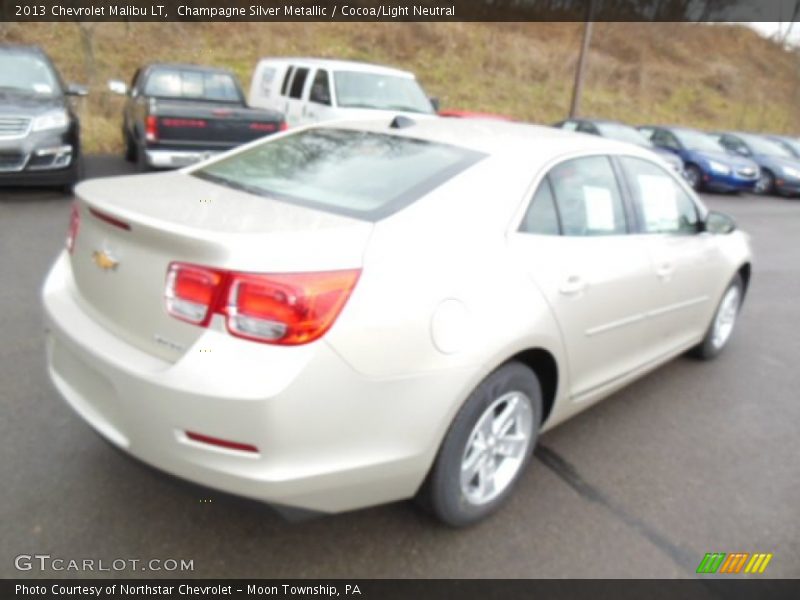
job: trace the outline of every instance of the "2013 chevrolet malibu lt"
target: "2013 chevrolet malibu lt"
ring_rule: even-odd
[[[651,151],[605,139],[514,123],[400,117],[312,126],[278,134],[177,172],[85,181],[78,187],[66,244],[46,280],[43,294],[48,330],[47,353],[51,380],[72,408],[108,440],[138,458],[176,476],[283,507],[337,512],[416,496],[444,522],[462,526],[489,515],[508,497],[529,461],[538,435],[686,350],[704,358],[714,357],[729,343],[750,277],[751,254],[747,236],[726,216],[708,211],[684,182]]]

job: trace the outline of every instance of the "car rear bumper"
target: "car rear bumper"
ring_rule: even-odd
[[[442,398],[457,398],[466,374],[457,370],[400,379],[376,380],[358,374],[324,341],[292,349],[247,342],[209,328],[176,363],[165,361],[127,344],[93,320],[74,284],[67,254],[62,254],[49,274],[42,292],[47,326],[47,361],[50,378],[64,399],[89,424],[112,443],[142,461],[178,477],[213,488],[283,506],[322,512],[337,512],[412,497],[427,473],[455,404]],[[255,452],[218,447],[190,439],[187,431],[254,446]]]
[[[145,149],[145,155],[148,166],[159,169],[180,168],[208,159],[220,153],[220,150],[183,150],[161,149]]]

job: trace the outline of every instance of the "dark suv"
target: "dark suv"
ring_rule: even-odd
[[[74,85],[65,86],[52,63],[44,52],[37,47],[0,45],[0,185],[25,185],[71,187],[80,177],[80,147],[79,122],[66,97],[87,95],[86,88]]]

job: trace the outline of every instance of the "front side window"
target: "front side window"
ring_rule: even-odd
[[[369,220],[380,219],[412,203],[486,156],[463,147],[398,136],[344,129],[316,128],[272,139],[228,157],[220,159],[194,171],[193,175],[216,183],[255,194],[313,208]]]
[[[681,146],[675,137],[669,132],[665,130],[656,130],[652,136],[652,140],[654,144],[675,150],[680,150]]]
[[[689,195],[679,184],[672,175],[658,165],[644,159],[623,156],[620,160],[624,168],[634,197],[634,202],[641,217],[643,232],[650,233],[692,234],[698,232],[699,216],[695,203]]]
[[[539,186],[527,210],[520,228],[521,232],[544,235],[559,235],[560,231],[559,221],[554,199],[549,181],[546,177]]]
[[[549,173],[549,177],[564,235],[580,236],[619,235],[628,232],[624,206],[616,176],[609,159],[604,156],[593,156],[568,160],[554,167]]]

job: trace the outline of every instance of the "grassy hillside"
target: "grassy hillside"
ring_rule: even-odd
[[[105,92],[105,81],[110,78],[129,79],[137,66],[148,61],[164,60],[214,64],[233,68],[247,88],[252,70],[259,57],[273,55],[304,55],[357,59],[394,65],[415,71],[430,94],[440,98],[443,106],[502,113],[527,121],[549,123],[564,117],[568,108],[582,25],[578,23],[455,24],[423,23],[340,24],[108,23],[78,25],[70,23],[0,23],[0,42],[38,43],[46,48],[68,80],[91,85],[92,95],[83,102],[85,140],[88,151],[118,151],[121,99]],[[615,118],[634,123],[655,122],[681,123],[695,126],[800,133],[800,57],[740,26],[669,23],[597,23],[594,30],[582,114]]]

